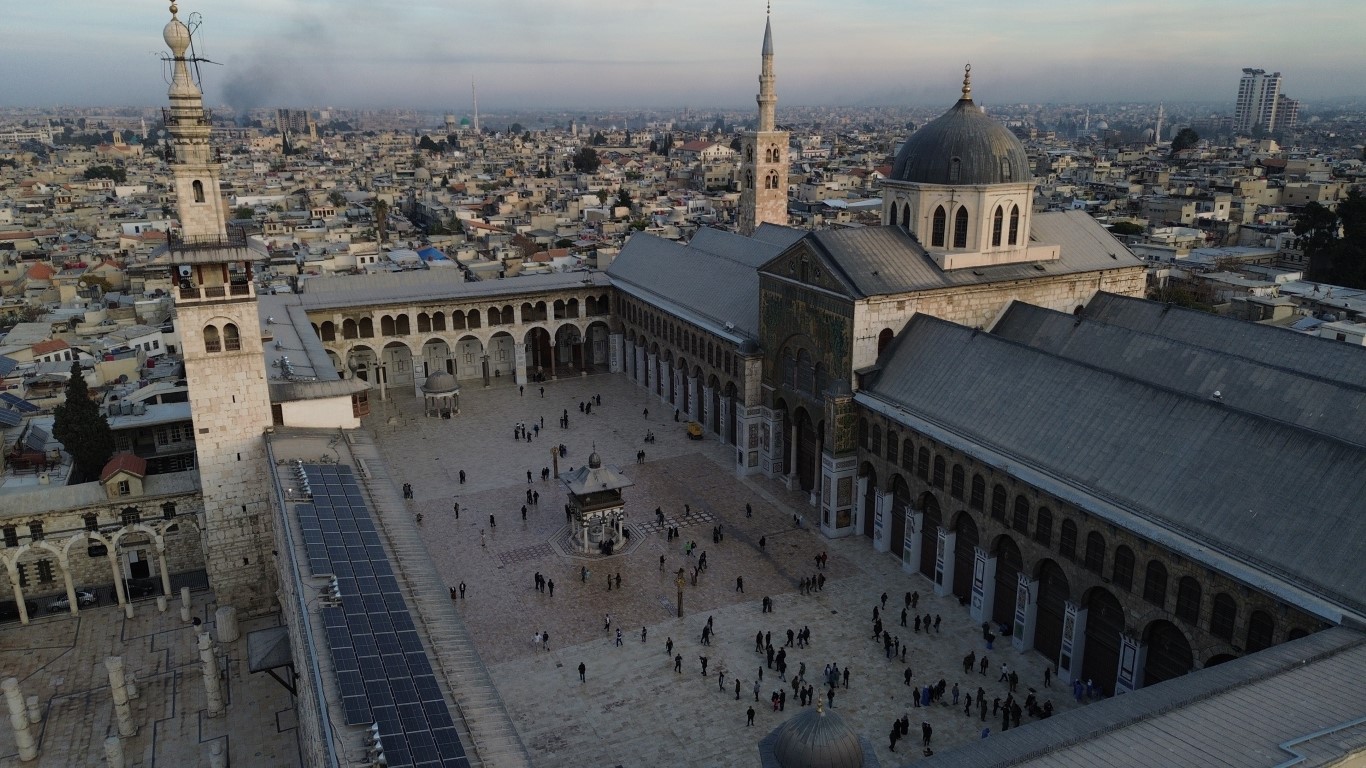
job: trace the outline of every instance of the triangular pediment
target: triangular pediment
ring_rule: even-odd
[[[849,298],[858,297],[858,291],[844,276],[838,266],[809,235],[794,243],[759,269],[761,273],[827,290]]]

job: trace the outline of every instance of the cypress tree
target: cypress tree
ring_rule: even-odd
[[[88,387],[82,375],[79,361],[73,361],[70,378],[67,385],[65,402],[54,409],[53,435],[73,458],[75,462],[73,477],[85,480],[96,479],[99,472],[114,453],[114,438],[106,417],[100,411],[99,404],[90,399]]]

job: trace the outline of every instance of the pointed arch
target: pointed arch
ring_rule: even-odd
[[[1019,243],[1019,236],[1020,214],[1018,205],[1013,205],[1010,218],[1008,241],[1008,245],[1015,245]]]
[[[968,239],[969,215],[966,206],[960,206],[955,214],[955,219],[953,241],[953,248],[966,248]]]
[[[992,246],[997,247],[1001,246],[1002,242],[1004,219],[1004,210],[1002,206],[997,206],[993,216],[992,233]]]
[[[945,236],[947,224],[947,213],[942,205],[937,207],[932,216],[931,247],[943,247],[945,244]]]

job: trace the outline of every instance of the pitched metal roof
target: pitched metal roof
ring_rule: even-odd
[[[928,254],[918,241],[901,227],[887,226],[820,230],[808,234],[807,240],[834,264],[863,297],[933,290],[1139,266],[1143,263],[1090,216],[1080,211],[1037,213],[1032,218],[1030,242],[1060,245],[1058,260],[943,270]]]
[[[1235,577],[1267,584],[1266,589],[1299,591],[1346,612],[1366,616],[1366,558],[1361,558],[1361,541],[1366,540],[1366,516],[1359,514],[1366,495],[1366,449],[1319,433],[1064,358],[922,314],[914,317],[886,355],[883,367],[856,397],[865,405],[929,425],[970,455],[991,456],[1017,473],[1029,470],[1048,491],[1095,507],[1089,511],[1118,526],[1172,539],[1174,547],[1197,548],[1207,560],[1219,558]]]
[[[1160,386],[1173,388],[1198,398],[1213,398],[1215,392],[1222,407],[1252,412],[1326,434],[1366,447],[1366,378],[1350,384],[1331,380],[1313,368],[1302,370],[1274,361],[1257,360],[1122,326],[1108,324],[1088,317],[1082,320],[1067,314],[1017,301],[1011,303],[990,331],[995,335],[1087,365],[1094,366]],[[1319,345],[1308,345],[1311,351]]]
[[[913,763],[917,766],[972,766],[976,768],[1019,766],[1066,768],[1220,765],[1235,768],[1336,765],[1342,757],[1366,747],[1366,732],[1359,720],[1366,707],[1366,686],[1360,685],[1360,670],[1366,667],[1366,637],[1352,629],[1332,628],[1261,652],[1029,724],[1027,728],[1011,729]]]
[[[800,239],[804,232],[783,227],[765,226],[749,237],[710,228],[700,229],[687,245],[643,233],[632,236],[606,272],[614,285],[698,324],[721,331],[730,323],[738,334],[758,338],[759,267],[776,257],[784,248]]]
[[[585,286],[604,287],[608,285],[607,277],[601,272],[563,272],[467,282],[459,270],[422,270],[417,271],[354,276],[343,276],[312,279],[304,282],[304,291],[300,296],[300,304],[308,311],[346,307],[468,300],[483,297],[501,297]]]

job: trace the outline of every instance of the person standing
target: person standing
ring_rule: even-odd
[[[611,620],[610,614],[606,613],[604,615],[604,630],[605,632],[610,630]]]
[[[460,470],[458,475],[459,477],[459,484],[463,485],[466,481],[466,474],[464,470]],[[457,513],[458,515],[458,508]]]
[[[922,721],[922,746],[927,749],[930,748],[933,731],[932,726],[926,721]]]
[[[747,726],[754,726],[755,713],[756,714],[754,709],[752,706],[747,709]],[[756,691],[756,701],[757,699],[757,689]]]
[[[705,677],[707,673],[706,670],[709,660],[707,656],[699,656],[701,667],[701,675]]]
[[[847,665],[843,672],[843,688],[848,689],[849,685],[850,671]]]
[[[465,582],[461,581],[458,587],[461,599],[465,599],[465,595],[466,587]]]
[[[673,649],[674,644],[670,636],[666,641],[666,655],[672,655]]]
[[[741,686],[740,680],[737,677],[734,682],[735,696],[735,700],[740,700]]]
[[[618,647],[622,646],[623,642],[622,639],[622,632],[620,628],[616,629],[615,644]]]
[[[674,664],[675,672],[681,674],[681,670],[682,658],[681,654],[677,654],[674,658]]]
[[[549,579],[547,583],[547,587],[550,597],[553,597],[554,589],[554,583],[553,579]]]
[[[641,633],[641,642],[645,644],[647,637],[647,628],[644,626],[642,626]]]
[[[578,666],[578,671],[581,683],[586,682],[585,676],[586,670],[586,666],[582,661]]]
[[[761,684],[759,680],[756,680],[753,685],[754,700],[758,703],[761,688]]]
[[[742,593],[744,592],[744,584],[742,576],[737,576],[736,585],[736,591]]]

